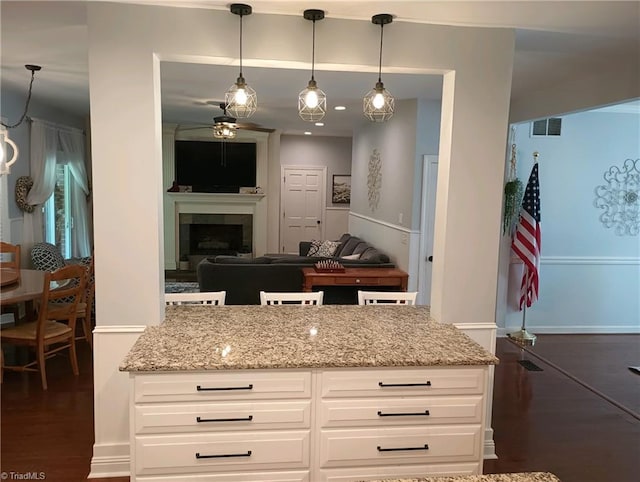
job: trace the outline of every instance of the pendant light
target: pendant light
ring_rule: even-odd
[[[10,172],[10,167],[17,161],[19,153],[18,146],[9,137],[8,129],[18,127],[25,119],[27,115],[29,105],[31,98],[33,81],[34,81],[35,72],[41,70],[41,66],[28,64],[24,67],[31,72],[31,78],[24,110],[22,116],[16,123],[10,125],[0,121],[0,175],[8,175]],[[13,150],[10,159],[6,151],[7,144]]]
[[[325,116],[326,110],[326,96],[324,92],[318,88],[314,77],[315,57],[315,22],[324,18],[324,10],[309,9],[304,11],[304,18],[313,22],[312,39],[312,63],[311,78],[306,89],[300,92],[298,99],[298,109],[299,115],[304,121],[315,122],[320,120]]]
[[[231,13],[240,16],[240,72],[235,84],[232,85],[225,94],[225,101],[228,111],[234,116],[238,118],[247,118],[253,115],[257,108],[257,93],[246,82],[242,70],[242,20],[243,16],[252,14],[252,7],[245,4],[231,4],[230,9]]]
[[[223,111],[223,115],[214,117],[213,134],[214,138],[226,140],[233,139],[236,137],[237,129],[236,119],[228,115],[227,112],[228,106],[221,102],[220,107]]]
[[[393,16],[389,14],[377,14],[372,17],[372,23],[376,25],[380,25],[380,42],[379,65],[379,73],[378,80],[374,88],[366,94],[363,100],[363,110],[365,117],[374,122],[383,122],[388,120],[394,115],[394,107],[395,101],[389,91],[385,89],[381,77],[383,37],[383,29],[384,25],[392,23]]]

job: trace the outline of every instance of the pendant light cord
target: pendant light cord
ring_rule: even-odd
[[[381,82],[381,71],[382,59],[383,39],[383,30],[384,24],[381,24],[380,46],[379,59],[379,75],[378,82]]]
[[[10,125],[0,122],[2,126],[8,129],[18,127],[24,120],[27,114],[30,101],[32,93],[32,86],[34,79],[35,72],[33,69],[31,72],[31,78],[29,86],[27,98],[24,111],[22,115],[18,121],[14,124]]]
[[[316,20],[313,20],[312,35],[312,64],[311,81],[315,80],[314,77],[315,54],[315,26]]]
[[[240,14],[240,40],[239,44],[240,48],[240,77],[243,77],[242,72],[242,49],[243,29],[243,16],[244,15]]]

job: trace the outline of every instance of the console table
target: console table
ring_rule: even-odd
[[[307,292],[311,292],[313,286],[356,286],[379,287],[396,287],[400,291],[407,291],[408,281],[408,273],[396,268],[347,268],[342,272],[318,272],[312,267],[310,268],[302,268],[303,274],[303,291]]]

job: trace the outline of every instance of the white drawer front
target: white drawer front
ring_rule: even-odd
[[[136,473],[140,475],[192,473],[230,470],[309,469],[309,431],[288,431],[286,432],[253,432],[209,434],[137,436],[135,440],[135,459]]]
[[[478,394],[483,393],[486,374],[485,368],[444,368],[423,368],[355,370],[326,371],[322,373],[322,396],[327,398],[340,397],[354,398],[359,397],[386,397],[409,396]]]
[[[288,430],[310,428],[311,401],[272,402],[268,401],[256,402],[215,402],[195,404],[163,404],[139,405],[135,407],[135,426],[136,434],[179,432],[220,432],[224,431],[269,429],[274,430],[283,429]]]
[[[321,431],[320,456],[321,467],[336,467],[354,465],[383,465],[446,462],[472,462],[480,459],[481,436],[480,425],[461,425],[457,426],[429,426],[376,429],[326,430]]]
[[[320,471],[320,482],[349,482],[386,479],[417,479],[427,477],[452,476],[459,475],[474,475],[481,474],[480,463],[463,463],[459,464],[442,464],[378,467],[372,468],[368,467],[329,469]]]
[[[310,482],[309,471],[284,471],[282,472],[268,472],[264,473],[252,472],[224,473],[210,474],[159,476],[145,476],[136,478],[136,482],[174,482],[178,481],[183,482]]]
[[[383,398],[348,400],[341,399],[335,400],[322,400],[320,411],[320,423],[323,428],[345,427],[405,425],[438,424],[449,424],[458,423],[473,424],[481,422],[483,409],[482,396],[478,395],[456,397],[440,397],[389,399]]]
[[[288,372],[283,370],[271,373],[257,370],[245,370],[237,372],[229,371],[210,373],[193,373],[137,375],[134,382],[135,386],[135,402],[209,401],[215,400],[287,399],[292,398],[309,398],[311,393],[311,373],[303,371]]]

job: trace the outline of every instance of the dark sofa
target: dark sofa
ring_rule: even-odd
[[[298,255],[270,254],[256,258],[247,258],[228,256],[218,256],[214,258],[205,258],[198,264],[197,273],[199,286],[201,292],[226,290],[226,304],[236,305],[243,304],[260,304],[259,294],[260,290],[278,292],[302,291],[303,278],[301,268],[313,266],[316,262],[328,258],[307,256],[311,242],[304,241],[300,243]],[[395,267],[388,256],[366,242],[354,236],[346,234],[339,239],[340,243],[333,257],[347,267]],[[349,304],[355,302],[357,290],[353,287],[323,287],[325,304]],[[344,256],[357,257],[360,259],[345,259]]]

